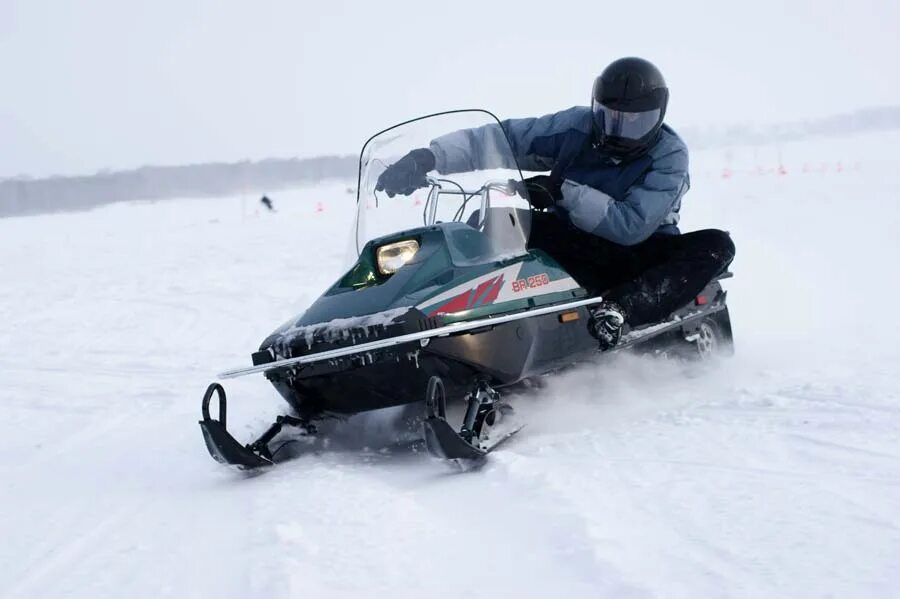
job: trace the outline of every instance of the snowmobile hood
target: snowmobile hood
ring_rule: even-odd
[[[407,324],[394,332],[398,334],[420,329],[416,326],[427,318],[414,307],[456,281],[466,280],[493,268],[490,264],[462,267],[454,266],[450,245],[461,245],[460,234],[470,227],[457,223],[442,223],[437,225],[404,231],[373,240],[362,251],[357,263],[303,313],[284,324],[263,341],[259,350],[274,348],[276,355],[294,355],[298,351],[310,350],[316,342],[361,339],[367,339],[376,334],[384,334],[389,325],[400,323]],[[378,271],[375,255],[379,247],[402,240],[415,240],[419,245],[418,252],[394,274],[385,275]],[[478,248],[460,248],[455,249],[473,254]]]
[[[478,262],[478,253],[483,250],[478,233],[463,223],[441,223],[380,238],[367,243],[356,264],[302,314],[283,325],[263,341],[259,349],[270,351],[277,357],[293,357],[318,349],[320,344],[350,344],[429,329],[445,323],[499,313],[584,296],[584,291],[556,263],[538,251],[500,261]],[[420,244],[415,256],[391,276],[379,273],[375,261],[375,253],[380,246],[412,238]]]

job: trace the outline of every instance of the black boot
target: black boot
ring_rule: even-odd
[[[600,351],[607,351],[615,347],[618,343],[621,337],[623,327],[625,323],[626,317],[624,310],[616,304],[611,302],[604,302],[591,310],[591,318],[589,322],[589,332],[599,341]]]

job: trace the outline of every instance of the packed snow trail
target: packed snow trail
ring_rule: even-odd
[[[253,477],[216,465],[205,452],[198,427],[200,394],[216,371],[242,364],[270,330],[310,303],[343,271],[353,200],[339,184],[273,195],[278,213],[255,210],[255,201],[232,198],[115,205],[88,212],[0,220],[0,456],[0,597],[389,597],[514,596],[524,597],[891,596],[900,586],[900,323],[895,259],[900,255],[900,164],[887,160],[900,136],[880,136],[785,147],[785,157],[857,151],[861,168],[802,175],[793,163],[789,175],[717,177],[715,155],[696,155],[694,186],[684,203],[686,229],[715,226],[731,230],[739,251],[728,286],[738,352],[735,358],[705,369],[625,356],[546,379],[544,387],[515,399],[529,426],[480,469],[462,473],[425,455],[399,410],[353,419],[322,450]],[[285,406],[262,376],[229,381],[229,427],[241,440],[256,436]]]

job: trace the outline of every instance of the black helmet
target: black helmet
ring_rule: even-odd
[[[638,154],[654,141],[664,120],[668,99],[668,89],[660,71],[649,61],[634,57],[626,57],[614,61],[596,78],[593,86],[592,103],[595,143],[615,155],[625,157]]]

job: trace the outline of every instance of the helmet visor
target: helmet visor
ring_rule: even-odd
[[[661,113],[660,109],[638,112],[631,112],[616,110],[608,107],[593,99],[592,109],[594,121],[598,129],[603,131],[608,136],[639,140],[654,130],[659,121]]]

